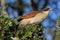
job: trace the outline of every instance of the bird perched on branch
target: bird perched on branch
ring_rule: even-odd
[[[20,22],[18,27],[23,27],[29,24],[35,24],[36,23],[37,24],[41,22],[46,18],[49,13],[50,9],[44,9],[44,10],[40,12],[36,11],[33,11],[23,16],[21,16],[22,20]]]

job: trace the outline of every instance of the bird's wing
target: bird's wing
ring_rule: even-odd
[[[20,17],[23,19],[32,18],[33,17],[38,13],[40,12],[37,11],[31,11],[33,12],[29,12],[29,13]]]

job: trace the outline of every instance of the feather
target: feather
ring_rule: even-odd
[[[44,10],[46,11],[38,12],[33,16],[35,17],[30,17],[32,18],[28,17],[30,18],[26,17],[20,21],[19,27],[23,27],[29,24],[33,24],[36,23],[36,24],[40,23],[46,18],[50,11],[51,10]],[[33,14],[35,13],[34,11]]]
[[[33,12],[29,12],[29,13],[20,17],[23,19],[32,18],[33,17],[38,13],[40,12],[37,11],[31,11]]]

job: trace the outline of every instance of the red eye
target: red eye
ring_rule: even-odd
[[[33,11],[21,17],[23,19],[32,18],[33,17],[38,13],[40,12],[37,11]]]

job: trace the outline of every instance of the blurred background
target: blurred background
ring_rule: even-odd
[[[20,16],[27,14],[29,12],[33,11],[33,10],[38,10],[38,11],[44,9],[45,8],[45,4],[43,8],[41,8],[42,6],[40,6],[44,4],[44,1],[42,1],[43,2],[38,4],[37,2],[38,2],[37,0],[32,0],[30,4],[30,0],[29,1],[28,0],[0,0],[0,22],[1,22],[1,20],[3,20],[3,24],[5,24],[5,26],[7,26],[7,27],[6,27],[7,29],[6,30],[2,29],[3,27],[2,26],[0,26],[0,32],[2,30],[2,32],[0,33],[0,38],[1,40],[5,40],[5,39],[3,39],[5,36],[4,34],[5,34],[5,32],[8,32],[8,31],[5,31],[10,28],[8,28],[8,26],[10,27],[13,24],[11,23],[12,21],[13,20],[19,17]],[[60,40],[60,16],[59,19],[57,20],[57,27],[58,29],[57,29],[57,36],[56,36],[56,40]],[[10,34],[11,33],[12,34],[12,32],[6,34]],[[11,24],[8,24],[9,21]],[[9,18],[5,18],[5,17],[9,17]],[[7,24],[4,23],[7,22]],[[9,25],[7,26],[7,24]],[[13,25],[15,27],[15,25]],[[46,4],[47,4],[47,1]],[[1,23],[0,24],[1,25]],[[12,31],[10,30],[10,31]],[[7,39],[7,40],[9,40]],[[37,3],[37,4],[36,3]],[[2,16],[1,16],[2,15]],[[6,19],[7,19],[7,20]],[[5,20],[6,20],[6,21]],[[17,25],[16,25],[17,26]],[[5,27],[4,27],[5,28]],[[12,29],[13,30],[13,29]],[[15,30],[15,29],[14,29]],[[34,30],[34,29],[33,29]],[[15,32],[15,31],[14,31]],[[23,33],[23,32],[22,32]],[[13,33],[14,34],[14,33]],[[22,34],[21,34],[22,35]],[[29,36],[30,36],[30,35]]]

